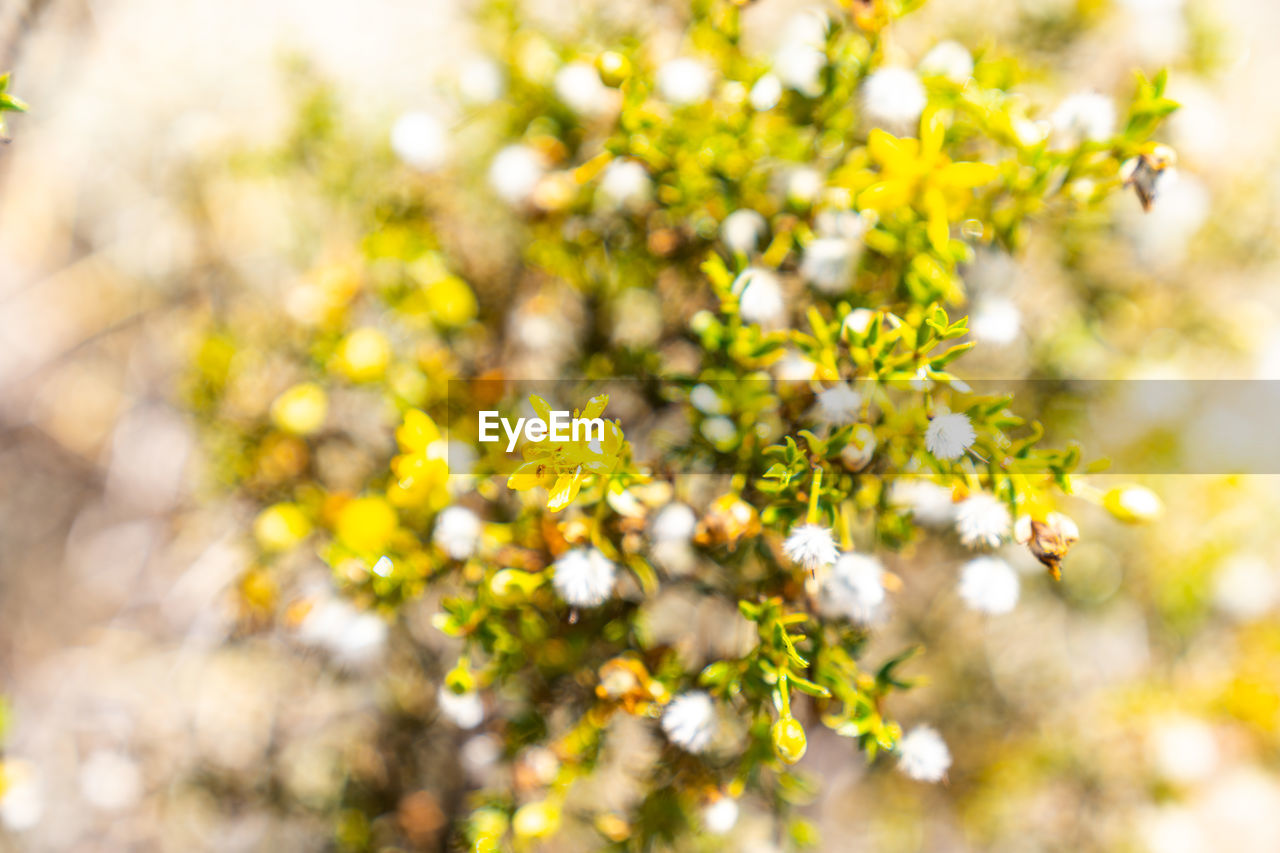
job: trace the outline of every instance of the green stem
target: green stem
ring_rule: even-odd
[[[818,520],[818,513],[819,509],[818,498],[821,487],[821,483],[823,470],[820,465],[813,468],[813,474],[810,491],[806,521],[807,524],[816,524]]]
[[[854,551],[851,532],[852,523],[850,517],[852,510],[852,503],[846,500],[840,506],[840,510],[837,516],[837,522],[842,550],[847,551]]]

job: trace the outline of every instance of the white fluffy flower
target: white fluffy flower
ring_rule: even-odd
[[[382,657],[387,643],[388,627],[384,619],[372,612],[362,611],[357,614],[347,626],[338,643],[332,650],[336,661],[341,665],[352,668],[363,668],[374,663]]]
[[[439,513],[436,519],[433,534],[433,542],[454,560],[464,560],[473,555],[479,543],[482,531],[482,523],[474,513],[464,507],[450,506]]]
[[[402,162],[420,171],[432,171],[444,165],[449,151],[449,142],[446,130],[439,120],[430,114],[418,110],[401,115],[392,126],[390,141],[393,151]]]
[[[713,415],[722,414],[725,410],[725,404],[723,400],[709,384],[701,383],[691,390],[689,397],[690,403],[695,409],[704,414]]]
[[[1056,146],[1072,147],[1086,141],[1100,141],[1109,138],[1114,133],[1116,117],[1114,105],[1110,98],[1095,92],[1080,92],[1067,97],[1049,118],[1053,131],[1053,141]]]
[[[812,7],[792,15],[786,22],[780,42],[785,45],[804,45],[817,48],[825,46],[831,23],[828,14],[822,8]]]
[[[653,517],[650,524],[650,533],[655,542],[688,542],[694,535],[697,525],[697,515],[688,505],[677,502],[672,502],[662,507]]]
[[[503,755],[503,743],[495,736],[488,734],[479,734],[468,739],[459,750],[460,763],[470,779],[477,783],[483,783],[489,778],[489,774],[496,768]]]
[[[970,324],[970,328],[975,339],[996,346],[1008,345],[1016,339],[1021,327],[1021,312],[1012,300],[1002,297],[989,297],[980,301],[973,312]]]
[[[749,95],[749,102],[752,108],[761,112],[770,110],[777,105],[781,98],[783,91],[783,85],[778,76],[772,73],[767,73],[758,79],[751,89]]]
[[[935,729],[930,726],[923,725],[915,728],[902,737],[898,745],[898,768],[903,773],[914,780],[933,783],[942,780],[951,764],[951,755],[945,742]]]
[[[0,823],[13,832],[21,832],[36,826],[44,816],[45,806],[44,785],[30,762],[10,757],[4,764],[5,786],[0,795]]]
[[[819,595],[819,607],[824,614],[831,617],[843,617],[860,624],[869,624],[874,620],[886,596],[883,584],[883,567],[876,558],[852,552],[844,552],[823,580]]]
[[[817,376],[819,368],[817,364],[796,351],[788,351],[773,366],[773,372],[778,380],[786,382],[795,382],[810,381]]]
[[[979,492],[970,496],[955,507],[955,527],[961,543],[969,547],[977,547],[981,546],[994,547],[1009,535],[1012,521],[1008,508],[1003,502],[991,495],[984,492]]]
[[[1002,614],[1011,611],[1017,603],[1020,586],[1017,574],[1003,559],[991,556],[982,556],[969,561],[962,569],[959,584],[959,594],[970,608],[986,614]]]
[[[437,704],[440,712],[458,727],[464,729],[473,729],[483,721],[484,715],[484,705],[477,691],[470,691],[460,694],[454,692],[445,685],[440,686],[437,696]]]
[[[737,438],[737,428],[730,418],[724,416],[708,417],[702,424],[701,431],[706,438],[717,446],[729,444]]]
[[[767,229],[767,222],[761,214],[751,209],[739,209],[729,214],[722,222],[720,228],[720,238],[731,251],[742,254],[748,254],[757,250]]]
[[[494,158],[488,171],[488,181],[500,198],[512,205],[521,205],[526,203],[543,176],[545,169],[541,156],[530,147],[518,143],[502,149]]]
[[[933,417],[926,431],[925,438],[926,449],[938,459],[951,460],[961,457],[972,445],[976,438],[976,433],[968,417],[962,413],[942,413]]]
[[[844,319],[843,326],[851,330],[859,335],[865,335],[868,330],[875,315],[873,311],[864,307],[860,307],[851,311]]]
[[[819,392],[816,396],[816,416],[823,423],[835,426],[841,426],[853,423],[858,420],[861,411],[862,399],[861,395],[846,383],[840,383]]]
[[[747,322],[768,326],[779,324],[785,316],[785,306],[780,282],[774,273],[761,267],[748,267],[733,281],[732,292],[739,297],[739,312],[742,319]]]
[[[689,105],[703,101],[710,95],[712,83],[712,74],[706,65],[695,59],[683,57],[665,62],[658,70],[656,79],[658,90],[662,98],[677,106]]]
[[[927,102],[927,95],[917,75],[909,69],[887,67],[873,72],[864,81],[861,94],[863,110],[870,125],[877,126],[898,134],[913,132]]]
[[[838,552],[832,532],[829,528],[816,524],[806,524],[794,525],[784,544],[783,549],[788,558],[811,572],[826,568],[837,562]]]
[[[1048,121],[1044,120],[1035,121],[1023,118],[1013,119],[1012,127],[1019,144],[1025,147],[1032,147],[1041,143],[1048,137],[1052,127]]]
[[[702,811],[702,818],[705,829],[712,834],[723,835],[731,831],[737,822],[739,811],[738,801],[730,797],[722,796],[706,805]]]
[[[326,594],[314,603],[298,627],[297,639],[305,645],[322,649],[342,666],[358,669],[373,664],[382,656],[386,643],[388,631],[386,622],[375,613],[359,610],[344,599]]]
[[[822,72],[827,64],[827,56],[823,51],[806,44],[786,44],[775,55],[773,67],[780,83],[812,99],[823,92]]]
[[[505,91],[505,77],[502,70],[496,62],[486,57],[472,57],[462,63],[458,76],[458,89],[464,101],[477,106],[491,103],[502,97]]]
[[[709,746],[715,731],[715,709],[711,696],[705,692],[696,690],[675,696],[666,707],[661,718],[661,727],[671,742],[692,753],[702,752]]]
[[[951,490],[932,481],[915,476],[906,476],[893,481],[890,492],[890,501],[897,506],[910,508],[915,522],[929,526],[938,527],[948,524],[954,519],[955,509]]]
[[[1159,721],[1152,727],[1149,748],[1153,762],[1162,776],[1177,783],[1190,783],[1205,779],[1212,775],[1219,766],[1220,757],[1217,739],[1211,726],[1195,718],[1179,716]]]
[[[622,158],[612,161],[606,168],[601,178],[600,189],[603,196],[619,207],[634,207],[642,204],[650,198],[651,184],[648,172],[641,163],[632,159]]]
[[[847,293],[853,285],[851,274],[859,253],[860,244],[848,239],[836,237],[821,237],[811,241],[804,249],[800,269],[801,275],[820,292],[830,295]]]
[[[957,83],[963,83],[972,75],[974,68],[974,61],[968,49],[955,40],[945,40],[935,45],[921,60],[918,67],[920,73],[927,76],[943,76]]]
[[[127,756],[111,750],[96,750],[87,759],[81,767],[79,778],[81,794],[89,804],[102,811],[115,812],[130,808],[138,802],[142,793],[142,777],[137,762]]]
[[[554,564],[553,586],[564,601],[575,607],[593,607],[603,603],[611,594],[616,580],[616,566],[595,547],[582,547],[565,552]]]
[[[815,217],[815,228],[819,237],[837,237],[852,241],[860,241],[865,233],[868,226],[868,219],[862,215],[852,210],[828,208],[822,211]]]
[[[1126,206],[1121,225],[1132,238],[1140,260],[1161,271],[1177,268],[1184,263],[1189,253],[1192,240],[1209,218],[1212,208],[1212,195],[1209,188],[1204,182],[1189,174],[1170,167],[1163,172],[1158,181],[1158,201],[1149,212],[1142,212],[1140,205]]]
[[[815,169],[804,167],[792,169],[787,178],[786,192],[788,200],[793,204],[802,205],[812,204],[821,192],[824,186],[823,176]]]
[[[611,102],[610,91],[603,83],[595,67],[587,62],[575,61],[564,65],[556,74],[553,85],[557,97],[574,112],[583,116],[594,116],[608,111]]]
[[[1259,557],[1239,554],[1219,570],[1214,579],[1214,602],[1217,608],[1229,616],[1239,620],[1257,619],[1272,610],[1280,600],[1280,575],[1275,568]]]

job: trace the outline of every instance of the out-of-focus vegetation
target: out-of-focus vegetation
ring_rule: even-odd
[[[1267,849],[1267,828],[1234,819],[1240,802],[1262,811],[1280,795],[1269,770],[1280,705],[1268,617],[1280,595],[1262,510],[1277,501],[1265,480],[1171,478],[1142,485],[1088,471],[1089,445],[1047,446],[1014,400],[970,394],[965,378],[1174,376],[1251,347],[1248,327],[1200,288],[1188,256],[1240,268],[1263,262],[1272,201],[1237,187],[1259,215],[1240,229],[1214,213],[1206,185],[1176,165],[1178,75],[1212,75],[1222,60],[1199,8],[1177,6],[1181,48],[1083,90],[1074,62],[1115,14],[1133,14],[1139,28],[1176,13],[1075,2],[1019,11],[992,37],[900,2],[854,2],[786,17],[760,50],[750,24],[769,5],[706,1],[648,20],[623,14],[552,21],[516,4],[488,4],[477,13],[479,51],[439,80],[429,108],[409,110],[371,134],[332,87],[299,65],[290,72],[296,118],[279,145],[244,147],[186,184],[186,212],[202,259],[179,325],[188,359],[175,392],[201,439],[200,505],[233,504],[232,539],[249,550],[235,571],[226,648],[312,655],[307,676],[375,690],[356,724],[291,735],[282,753],[166,771],[193,795],[297,817],[341,848],[600,849],[941,849],[1199,849],[1229,830],[1243,849]],[[546,414],[520,381],[570,379],[538,387],[552,405],[612,419],[600,444],[527,443],[521,468],[475,436],[478,409]],[[229,239],[241,214],[285,222],[269,263],[247,263]],[[1130,412],[1140,455],[1201,440]],[[34,796],[37,760],[6,762],[20,796]],[[117,791],[127,759],[93,754]]]

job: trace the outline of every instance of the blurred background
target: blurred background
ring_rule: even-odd
[[[357,815],[383,815],[399,849],[441,849],[468,774],[484,770],[486,743],[444,722],[422,729],[389,713],[385,658],[405,651],[382,623],[343,613],[341,630],[319,643],[279,631],[243,632],[246,508],[218,495],[181,389],[198,320],[211,298],[297,276],[312,260],[295,255],[298,199],[287,179],[243,180],[235,156],[279,141],[294,126],[298,67],[332,84],[351,134],[384,142],[401,111],[438,106],[440,81],[456,74],[477,41],[459,5],[447,0],[270,0],[4,0],[0,7],[0,64],[32,111],[9,121],[13,142],[0,150],[0,670],[5,788],[0,804],[0,846],[16,850],[313,850],[355,845]],[[1131,529],[1080,516],[1080,527],[1102,531],[1080,545],[1060,590],[1028,589],[1014,614],[989,620],[956,607],[942,579],[905,603],[884,647],[922,640],[930,651],[916,667],[930,684],[897,700],[901,717],[928,708],[956,754],[949,784],[928,788],[867,770],[845,750],[823,750],[817,732],[804,767],[824,778],[822,793],[806,810],[835,850],[1280,850],[1280,525],[1280,482],[1268,476],[1150,477],[1165,506],[1160,523]],[[1274,249],[1280,217],[1280,109],[1273,89],[1280,74],[1280,5],[1268,0],[935,0],[902,24],[895,48],[915,60],[940,38],[1003,46],[1057,67],[1072,89],[1116,90],[1135,68],[1171,67],[1170,95],[1184,104],[1166,134],[1180,155],[1178,180],[1146,217],[1127,194],[1078,246],[1032,244],[1019,262],[980,257],[967,275],[979,348],[966,368],[980,375],[1147,379],[1280,379],[1280,271]],[[744,15],[748,39],[768,52],[787,17],[808,4],[761,0]],[[678,2],[608,9],[643,21],[656,42],[681,23]],[[430,630],[431,596],[406,605],[400,630],[426,651],[445,642]],[[734,845],[771,850],[771,831],[744,814]],[[571,28],[579,12],[551,2],[530,12],[543,26]],[[1008,557],[1031,574],[1040,571],[1019,549]],[[377,795],[353,800],[353,776]],[[339,243],[349,224],[328,222]]]

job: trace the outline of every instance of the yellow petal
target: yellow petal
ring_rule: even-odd
[[[923,206],[928,217],[927,233],[931,244],[936,251],[941,252],[945,251],[949,241],[949,225],[947,217],[945,199],[941,192],[936,189],[928,189],[925,194],[923,200]]]
[[[398,441],[405,450],[423,450],[430,444],[440,438],[439,431],[434,422],[425,412],[417,409],[410,409],[405,414],[402,426],[398,428],[396,433]]]
[[[581,469],[579,468],[572,474],[560,474],[549,493],[547,507],[551,512],[557,512],[572,502],[580,490],[582,481]]]
[[[869,209],[883,213],[906,205],[910,200],[910,183],[900,180],[890,180],[876,183],[863,190],[858,199],[858,205],[860,209]]]
[[[549,425],[551,420],[551,412],[550,407],[546,400],[537,395],[531,395],[529,399],[532,406],[537,416],[542,420]]]
[[[617,421],[606,421],[605,426],[605,431],[602,446],[603,455],[611,459],[615,458],[620,451],[624,441],[624,435]]]
[[[921,159],[931,159],[941,152],[945,134],[945,125],[939,110],[931,109],[925,112],[921,120]]]
[[[525,462],[509,476],[507,483],[508,488],[518,491],[526,491],[537,485],[545,476],[539,472],[544,466],[539,462]]]
[[[590,399],[579,417],[585,419],[590,419],[598,417],[604,410],[607,405],[609,399],[608,394],[600,394]]]
[[[998,175],[998,169],[993,165],[975,162],[956,162],[948,165],[939,170],[937,177],[938,182],[949,187],[958,188],[970,188],[977,187],[995,180]]]
[[[870,156],[888,172],[908,171],[917,156],[918,144],[916,140],[908,139],[900,139],[879,128],[873,128],[868,137],[868,149]]]

